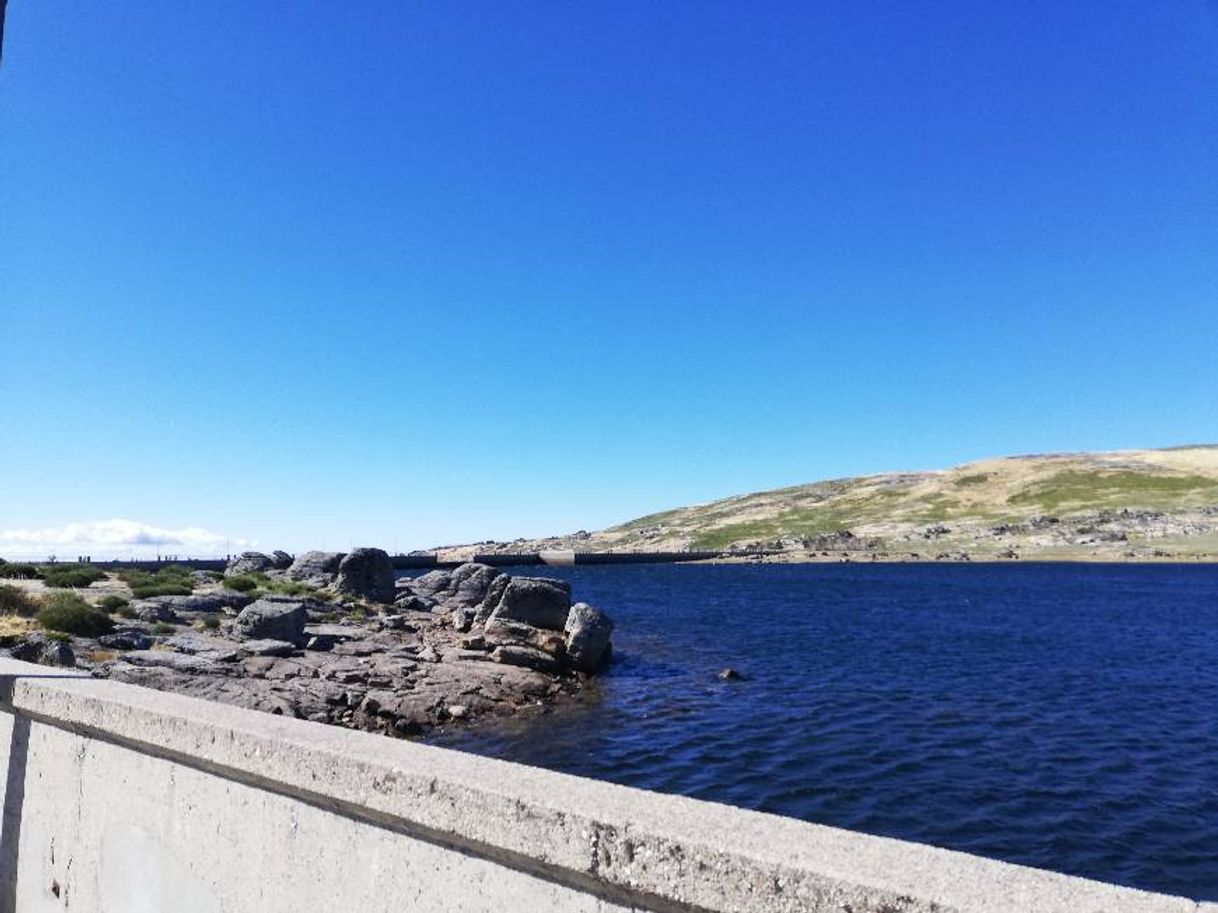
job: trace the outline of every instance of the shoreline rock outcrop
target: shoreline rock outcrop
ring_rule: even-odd
[[[612,623],[604,613],[583,603],[572,604],[570,584],[552,578],[515,576],[479,563],[395,581],[388,556],[380,549],[356,549],[349,553],[305,552],[287,568],[270,568],[266,590],[239,594],[211,581],[190,595],[154,597],[132,603],[115,629],[97,638],[76,637],[67,643],[32,632],[10,652],[33,661],[91,669],[94,675],[261,710],[398,736],[413,736],[439,725],[536,711],[580,696],[611,655]],[[247,553],[231,562],[232,574],[246,574],[272,556]]]

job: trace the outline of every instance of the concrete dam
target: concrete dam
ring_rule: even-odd
[[[302,910],[587,913],[746,911],[839,913],[1218,913],[1218,905],[1162,895],[691,799],[634,789],[365,733],[252,711],[3,658],[0,662],[0,762],[4,769],[0,847],[0,913],[75,910],[132,913],[285,913]]]

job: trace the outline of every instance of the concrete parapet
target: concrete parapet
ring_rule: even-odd
[[[515,911],[832,911],[836,913],[1015,913],[1198,913],[1214,906],[680,797],[658,794],[439,749],[0,659],[0,759],[5,766],[0,862],[0,913],[13,910],[232,911],[358,910]]]

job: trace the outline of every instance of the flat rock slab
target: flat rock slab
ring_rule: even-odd
[[[528,668],[541,672],[557,672],[560,668],[560,663],[556,658],[541,650],[532,647],[516,645],[505,645],[496,648],[490,655],[491,659],[499,663]],[[485,659],[485,654],[478,654],[479,657]]]
[[[131,665],[147,667],[159,667],[194,674],[230,674],[223,664],[214,659],[188,654],[151,649],[132,651],[122,654],[121,659]]]
[[[99,636],[98,641],[99,646],[112,649],[123,650],[145,650],[151,647],[152,640],[145,630],[133,628],[118,629],[111,634]]]
[[[335,645],[332,651],[335,655],[344,656],[370,656],[382,653],[386,650],[383,645],[362,641],[348,641]]]
[[[365,629],[355,625],[345,625],[337,623],[320,623],[318,624],[306,624],[304,630],[306,635],[330,637],[338,641],[342,641],[361,638],[370,633]]]
[[[231,652],[236,646],[232,641],[191,632],[185,632],[169,638],[165,641],[165,645],[180,653],[192,654],[226,652]]]
[[[290,656],[298,650],[291,642],[269,639],[259,639],[242,642],[239,648],[242,653],[255,656],[278,657]]]

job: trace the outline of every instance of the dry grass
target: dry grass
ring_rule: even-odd
[[[14,615],[2,615],[0,619],[0,637],[17,637],[22,636],[37,628],[37,626],[32,619]]]

